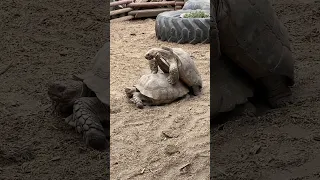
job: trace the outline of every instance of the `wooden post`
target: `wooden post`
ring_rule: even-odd
[[[138,8],[151,8],[164,6],[169,5],[183,6],[184,4],[184,2],[167,1],[162,1],[164,2],[154,2],[138,3],[131,3],[127,5],[127,7]]]
[[[119,5],[127,4],[132,3],[132,0],[122,0],[120,1],[111,2],[110,4],[110,7],[113,7]]]
[[[115,11],[110,11],[110,16],[121,14],[132,11],[134,9],[130,8],[122,8],[124,9],[113,10]]]
[[[134,16],[130,15],[126,16],[125,16],[118,18],[116,18],[109,21],[111,22],[119,22],[126,21],[130,20],[134,18]]]
[[[175,9],[173,8],[159,8],[155,9],[151,9],[139,10],[135,10],[131,11],[127,14],[132,15],[136,18],[149,17],[155,17],[159,14],[166,11],[172,11]]]

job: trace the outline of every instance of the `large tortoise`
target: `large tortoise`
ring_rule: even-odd
[[[172,85],[167,81],[168,73],[160,73],[154,74],[149,74],[142,75],[137,84],[132,87],[125,88],[125,92],[127,96],[138,108],[142,108],[146,105],[151,106],[161,105],[170,103],[188,94],[189,91],[187,87],[179,81]]]
[[[94,65],[92,69],[83,74],[74,76],[74,80],[70,80],[62,82],[56,82],[50,83],[48,90],[48,94],[52,101],[55,107],[55,110],[60,113],[70,115],[64,120],[70,125],[74,127],[80,133],[82,133],[86,144],[98,150],[103,150],[108,147],[108,143],[109,119],[109,114],[110,110],[109,101],[110,97],[109,90],[109,70],[108,66],[109,50],[109,41],[99,50],[94,59]]]
[[[212,89],[213,93],[224,95],[226,92],[233,95],[229,97],[244,99],[252,94],[240,96],[236,90],[229,87],[227,91],[225,87],[236,78],[229,78],[230,82],[215,72],[221,71],[220,67],[224,60],[221,59],[221,55],[225,55],[233,61],[238,66],[246,72],[254,81],[254,90],[259,90],[256,92],[263,92],[266,100],[272,108],[277,108],[285,106],[292,102],[292,93],[289,87],[294,84],[294,62],[291,51],[287,30],[279,20],[268,0],[214,0],[210,7],[212,13],[211,15],[210,38],[211,47],[210,49],[212,57],[211,62],[211,75]],[[223,109],[229,109],[235,105],[235,101],[229,101],[223,98],[221,99],[213,97],[213,99],[218,105],[213,102],[212,106],[225,107],[217,111],[223,111]]]
[[[199,72],[195,64],[193,59],[190,54],[186,52],[180,48],[171,48],[163,46],[160,48],[152,48],[146,53],[145,58],[149,61],[150,69],[152,73],[158,73],[158,65],[164,73],[169,73],[168,80],[169,84],[175,84],[180,80],[184,83],[189,87],[190,91],[193,95],[199,95],[201,91],[202,87],[202,80]]]

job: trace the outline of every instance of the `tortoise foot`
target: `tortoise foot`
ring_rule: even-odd
[[[192,91],[193,95],[197,96],[201,94],[201,87],[199,86],[192,86]]]
[[[87,145],[97,150],[102,150],[107,148],[108,143],[105,130],[102,124],[106,121],[107,115],[107,110],[104,105],[100,102],[98,98],[94,97],[84,97],[77,100],[74,105],[74,111],[73,115],[75,122],[76,129],[79,133],[83,134],[83,138]]]
[[[108,141],[107,141],[105,133],[93,128],[90,128],[90,129],[84,132],[83,135],[84,140],[86,144],[87,145],[97,150],[101,151],[105,150],[108,146]]]
[[[143,109],[144,106],[142,100],[140,96],[141,95],[140,92],[137,92],[133,93],[133,98],[132,96],[131,100],[135,105],[136,103],[136,107],[140,108],[138,109]]]
[[[234,111],[236,115],[245,116],[251,117],[255,117],[257,114],[257,110],[255,106],[250,102],[246,102],[245,104],[240,105],[236,107]]]
[[[293,103],[293,99],[291,94],[293,93],[289,92],[286,92],[288,93],[284,93],[277,95],[279,96],[269,98],[268,101],[272,109],[273,108],[282,108],[287,106]]]
[[[66,123],[71,126],[75,128],[76,127],[76,123],[74,117],[73,119],[73,114],[70,115],[64,119],[65,123]]]
[[[257,109],[256,108],[252,103],[248,102],[244,104],[243,107],[243,111],[242,113],[247,116],[252,117],[256,116],[257,112]]]
[[[291,90],[286,83],[286,79],[284,76],[276,75],[272,75],[274,76],[270,76],[263,78],[262,77],[262,82],[265,88],[266,88],[267,96],[267,100],[271,108],[281,108],[286,106],[292,103],[292,94]]]

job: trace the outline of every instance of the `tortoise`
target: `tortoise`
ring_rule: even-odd
[[[168,80],[169,84],[175,84],[180,80],[188,86],[191,93],[196,96],[201,93],[202,85],[202,80],[199,71],[198,71],[194,62],[194,57],[180,48],[171,48],[163,46],[160,48],[152,48],[146,53],[145,57],[149,62],[151,73],[158,73],[158,65],[164,73],[169,73]]]
[[[211,13],[212,22],[210,28],[210,35],[211,67],[212,65],[211,73],[212,91],[223,94],[223,88],[218,87],[224,83],[228,83],[225,79],[214,72],[219,70],[219,64],[223,64],[221,57],[225,55],[247,74],[253,81],[255,94],[260,93],[272,108],[280,108],[292,103],[292,93],[290,87],[294,85],[294,64],[287,30],[282,23],[281,23],[268,0],[258,0],[254,1],[248,0],[214,0],[210,6],[212,14]],[[233,97],[239,96],[232,88],[227,92],[232,92]],[[235,103],[226,103],[230,108]],[[219,104],[224,104],[223,99]]]
[[[107,59],[109,58],[109,41],[101,48],[93,59],[94,63],[93,68],[85,73],[78,75],[74,75],[72,80],[51,82],[48,88],[48,94],[54,106],[56,112],[60,113],[62,115],[67,115],[65,122],[75,128],[80,133],[82,133],[84,140],[88,146],[98,150],[103,150],[107,148],[109,142],[107,138],[109,127],[109,114],[110,110],[109,101],[110,97],[109,92],[109,71]]]
[[[161,73],[153,74],[152,73],[148,74],[142,75],[137,84],[132,87],[126,87],[125,92],[130,101],[134,103],[138,108],[142,109],[145,105],[150,106],[154,106],[166,104],[170,103],[178,99],[183,97],[188,94],[189,90],[185,85],[178,81],[173,85],[168,82],[167,79],[169,75],[168,73]]]

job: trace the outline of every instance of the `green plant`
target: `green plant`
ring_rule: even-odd
[[[208,14],[203,11],[196,11],[194,12],[186,13],[182,16],[185,18],[205,18],[209,17],[209,14]]]

